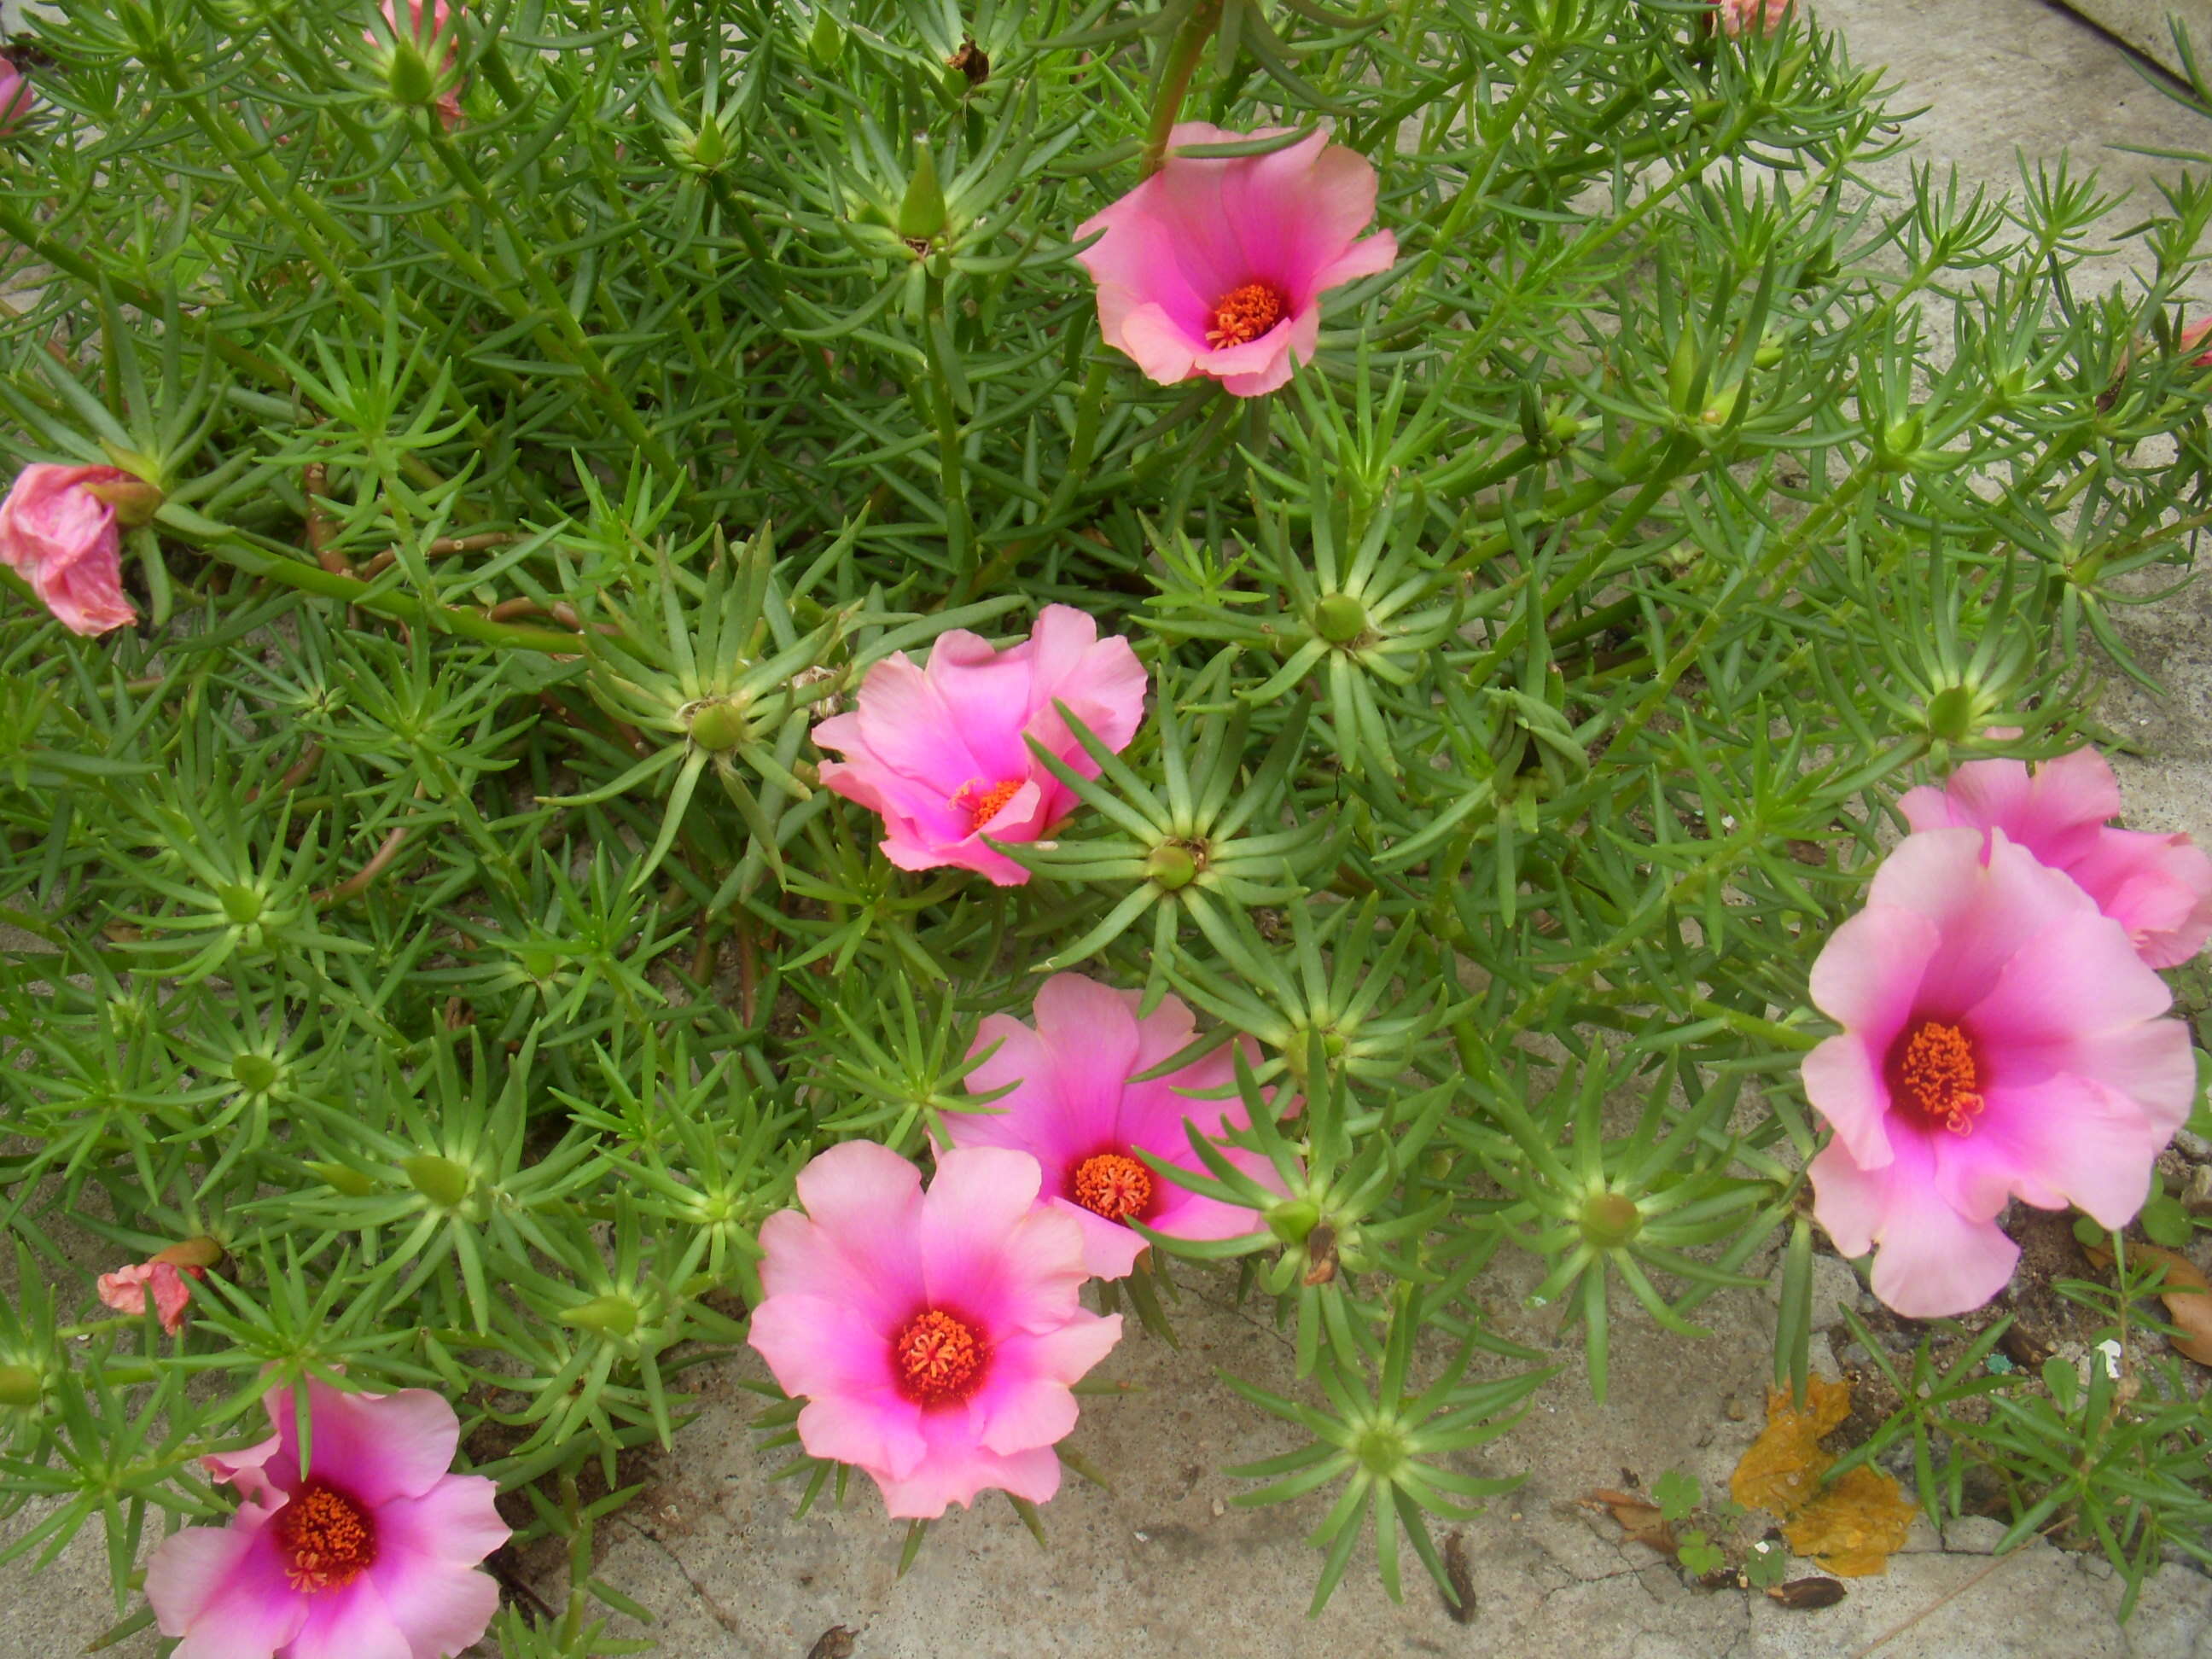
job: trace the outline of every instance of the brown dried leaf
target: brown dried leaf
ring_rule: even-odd
[[[842,1624],[826,1629],[809,1650],[807,1659],[850,1659],[854,1651],[854,1632]]]
[[[1893,1477],[1863,1465],[1848,1472],[1787,1522],[1783,1530],[1794,1552],[1814,1561],[1826,1571],[1845,1578],[1885,1573],[1887,1558],[1903,1546],[1917,1510]]]
[[[1837,1605],[1846,1598],[1847,1589],[1836,1579],[1820,1577],[1809,1577],[1769,1588],[1766,1593],[1770,1598],[1783,1606],[1794,1610],[1817,1610]]]
[[[1604,1507],[1631,1539],[1669,1557],[1675,1555],[1679,1547],[1659,1507],[1639,1497],[1612,1489],[1592,1489],[1583,1500],[1586,1507]]]
[[[2165,1271],[2158,1294],[2179,1333],[2170,1340],[2175,1351],[2199,1364],[2212,1366],[2212,1282],[2185,1257],[2173,1251],[2144,1243],[2130,1243],[2130,1261],[2161,1265]],[[2110,1266],[2113,1260],[2112,1252],[2098,1247],[2085,1247],[2085,1253],[2100,1269]]]

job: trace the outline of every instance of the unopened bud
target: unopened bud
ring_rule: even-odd
[[[40,1404],[44,1390],[44,1380],[40,1373],[30,1367],[19,1364],[0,1365],[0,1407],[25,1409]]]
[[[693,705],[688,714],[687,731],[691,741],[699,747],[713,753],[725,752],[747,739],[750,724],[738,707],[729,701],[715,700]]]
[[[1269,1231],[1285,1243],[1300,1244],[1306,1240],[1320,1220],[1319,1208],[1311,1200],[1299,1199],[1276,1203],[1267,1211],[1266,1219]]]
[[[118,525],[126,529],[139,528],[151,522],[165,499],[162,490],[145,479],[137,478],[84,485],[86,492],[113,507]]]
[[[473,1183],[472,1175],[465,1167],[451,1159],[436,1154],[417,1154],[401,1160],[400,1166],[417,1190],[436,1205],[447,1209],[457,1207],[466,1199]]]
[[[280,1079],[281,1072],[276,1063],[264,1054],[249,1051],[234,1055],[230,1067],[234,1081],[247,1092],[257,1094],[270,1091]]]
[[[1369,617],[1360,600],[1349,594],[1339,592],[1327,595],[1316,605],[1313,619],[1316,632],[1328,643],[1341,646],[1352,642],[1367,631]]]
[[[220,889],[218,895],[222,908],[227,919],[234,924],[241,927],[250,926],[260,919],[264,907],[262,894],[254,887],[240,884],[230,884]]]
[[[899,235],[908,241],[930,242],[944,231],[948,217],[932,153],[926,145],[918,147],[915,165],[897,214],[896,228]]]
[[[428,106],[434,101],[437,90],[435,69],[404,29],[394,41],[386,70],[386,88],[394,102],[410,106]]]
[[[335,1190],[346,1196],[359,1198],[369,1196],[377,1190],[378,1183],[372,1178],[343,1164],[328,1162],[308,1162],[305,1165],[308,1171]]]
[[[181,1269],[207,1269],[217,1266],[224,1260],[226,1253],[222,1246],[211,1237],[198,1236],[170,1246],[155,1254],[151,1259],[152,1262],[170,1264]]]
[[[1580,1224],[1585,1242],[1597,1248],[1613,1248],[1626,1243],[1640,1231],[1643,1217],[1635,1203],[1624,1194],[1608,1191],[1594,1194],[1584,1201]]]
[[[1977,726],[1974,693],[1966,685],[1960,684],[1945,687],[1929,701],[1923,720],[1930,736],[1945,742],[1955,743],[1964,740]]]
[[[1156,847],[1146,859],[1146,871],[1152,881],[1164,890],[1173,891],[1188,885],[1198,872],[1198,863],[1188,848],[1169,842]]]
[[[834,16],[825,9],[817,11],[808,40],[808,54],[818,68],[826,70],[836,64],[842,53],[845,42],[845,31]]]

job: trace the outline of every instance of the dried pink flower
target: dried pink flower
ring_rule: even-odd
[[[1808,1097],[1836,1133],[1810,1166],[1816,1217],[1846,1256],[1875,1249],[1871,1286],[1892,1309],[1916,1318],[1960,1314],[2002,1290],[2020,1252],[1996,1222],[2011,1196],[2045,1209],[2075,1204],[2106,1227],[2124,1226],[2144,1201],[2153,1162],[2190,1111],[2196,1073],[2186,1026],[2164,1015],[2172,996],[2114,921],[2069,878],[2040,863],[2000,830],[1940,829],[1908,836],[1876,872],[1866,908],[1838,928],[1812,969],[1812,1000],[1844,1029],[1806,1055],[1802,1073]]]
[[[169,1261],[156,1260],[125,1267],[99,1276],[94,1285],[100,1300],[109,1308],[131,1316],[143,1316],[150,1296],[163,1332],[173,1337],[184,1324],[191,1293],[186,1276],[203,1277],[203,1270],[197,1267],[182,1268]]]
[[[1175,147],[1245,142],[1283,134],[1279,127],[1242,134],[1197,122],[1175,126],[1163,169],[1078,228],[1078,240],[1105,233],[1078,257],[1097,283],[1101,328],[1107,343],[1127,355],[1149,378],[1163,385],[1206,375],[1238,397],[1260,395],[1285,385],[1297,361],[1310,362],[1316,353],[1323,293],[1389,268],[1397,257],[1396,239],[1389,230],[1360,238],[1375,216],[1378,181],[1372,164],[1318,132],[1272,154],[1209,160],[1176,155]]]
[[[1760,31],[1779,27],[1790,9],[1790,0],[1714,0],[1723,30],[1732,36],[1748,31]]]
[[[112,489],[143,490],[148,487],[130,472],[112,466],[35,464],[25,467],[0,507],[0,560],[27,580],[39,598],[64,625],[79,635],[94,635],[134,622],[137,615],[120,586],[120,534],[117,506],[100,492]]]
[[[1086,1277],[1082,1230],[1068,1215],[1037,1204],[1040,1175],[1035,1158],[997,1147],[945,1152],[926,1194],[916,1166],[879,1145],[855,1140],[830,1147],[797,1176],[804,1209],[770,1216],[761,1229],[763,1301],[753,1312],[750,1339],[787,1393],[806,1399],[797,1429],[810,1455],[858,1466],[877,1480],[893,1517],[931,1519],[993,1487],[1040,1504],[1057,1492],[1061,1471],[1053,1447],[1074,1427],[1079,1410],[1070,1388],[1112,1348],[1121,1320],[1085,1311],[1077,1296]]]
[[[935,641],[925,669],[900,652],[871,667],[858,694],[856,712],[826,720],[812,730],[815,743],[845,757],[819,768],[823,786],[884,817],[884,852],[893,864],[912,871],[949,865],[979,872],[1003,887],[1024,884],[1029,872],[981,839],[1027,843],[1046,836],[1073,811],[1078,799],[1028,748],[1032,738],[1078,774],[1095,777],[1098,771],[1054,707],[1062,703],[1111,751],[1125,748],[1141,722],[1146,677],[1126,639],[1098,636],[1093,618],[1068,606],[1048,605],[1029,639],[1001,651],[965,629],[946,632]]]

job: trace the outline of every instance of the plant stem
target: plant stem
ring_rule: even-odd
[[[1140,162],[1140,177],[1150,178],[1164,167],[1170,135],[1200,60],[1219,23],[1225,0],[1192,0],[1191,7],[1170,47],[1158,82]]]

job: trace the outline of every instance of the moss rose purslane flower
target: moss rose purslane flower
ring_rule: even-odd
[[[1254,397],[1279,388],[1316,353],[1323,293],[1388,269],[1397,258],[1396,239],[1387,230],[1361,238],[1375,216],[1378,181],[1371,163],[1317,132],[1273,153],[1218,160],[1177,155],[1176,147],[1243,143],[1286,133],[1280,127],[1241,134],[1200,123],[1182,123],[1171,130],[1170,155],[1162,170],[1078,228],[1077,240],[1105,234],[1077,257],[1096,281],[1103,337],[1156,382],[1169,384],[1200,375],[1218,379],[1231,394]]]
[[[1170,995],[1146,1018],[1138,1018],[1139,994],[1109,988],[1078,974],[1060,974],[1048,980],[1035,1000],[1035,1030],[1005,1014],[983,1019],[973,1052],[998,1046],[968,1078],[968,1087],[979,1093],[1016,1085],[983,1112],[948,1115],[945,1127],[955,1145],[1010,1146],[1035,1157],[1042,1168],[1042,1195],[1082,1224],[1090,1272],[1101,1278],[1121,1278],[1130,1272],[1146,1242],[1126,1224],[1133,1219],[1171,1237],[1216,1240],[1253,1231],[1261,1223],[1253,1212],[1178,1187],[1147,1166],[1137,1153],[1203,1175],[1204,1168],[1188,1143],[1186,1125],[1211,1138],[1245,1122],[1244,1107],[1231,1092],[1235,1063],[1225,1048],[1160,1079],[1133,1081],[1191,1042],[1195,1026],[1188,1006]],[[1223,1154],[1240,1168],[1273,1183],[1266,1159],[1225,1147]]]
[[[2010,759],[1973,762],[1960,767],[1941,788],[1925,785],[1906,793],[1899,805],[1914,830],[1955,827],[2000,831],[2044,864],[2070,876],[2104,912],[2124,925],[2144,962],[2154,969],[2176,966],[2197,954],[2212,935],[2212,860],[2185,835],[2124,830],[2106,824],[2123,809],[2119,787],[2108,763],[2094,750],[2081,750],[2034,767]]]
[[[148,1565],[145,1589],[164,1635],[184,1638],[173,1659],[448,1659],[479,1638],[497,1608],[497,1585],[475,1566],[507,1539],[489,1479],[450,1474],[459,1437],[457,1414],[440,1395],[414,1389],[387,1395],[349,1394],[310,1382],[308,1457],[303,1465],[292,1389],[274,1389],[264,1400],[276,1433],[250,1449],[204,1460],[216,1478],[234,1484],[244,1501],[227,1527],[190,1528],[164,1540]]]
[[[1068,606],[1047,605],[1028,640],[1001,651],[965,629],[948,631],[934,642],[926,668],[898,653],[867,671],[854,712],[824,720],[812,730],[816,744],[844,756],[819,768],[823,786],[884,817],[884,851],[892,863],[908,871],[951,865],[985,874],[999,885],[1022,885],[1029,872],[981,839],[1026,843],[1045,836],[1073,811],[1078,798],[1029,750],[1033,738],[1081,776],[1095,777],[1098,770],[1054,708],[1062,703],[1111,751],[1124,749],[1141,723],[1146,676],[1126,639],[1099,638],[1093,618]]]
[[[772,1215],[761,1228],[763,1301],[753,1313],[750,1338],[787,1394],[805,1398],[797,1430],[810,1455],[858,1466],[878,1483],[892,1517],[930,1519],[992,1487],[1039,1503],[1057,1492],[1061,1471],[1053,1447],[1073,1428],[1079,1411],[1071,1388],[1118,1340],[1120,1318],[1089,1313],[1077,1297],[1086,1274],[1082,1231],[1072,1217],[1038,1203],[1039,1169],[1034,1158],[996,1147],[946,1152],[926,1194],[916,1166],[880,1145],[857,1141],[835,1146],[813,1159],[797,1177],[805,1211]]]
[[[1960,1314],[2003,1289],[2020,1252],[1996,1222],[2011,1196],[2046,1209],[2075,1204],[2108,1228],[2124,1225],[2144,1201],[2154,1159],[2187,1116],[2196,1074],[2186,1026],[2166,1018],[2171,994],[2114,921],[2069,878],[2040,863],[2000,830],[1943,829],[1909,836],[1875,873],[1866,908],[1838,927],[1812,969],[1812,1000],[1844,1028],[1805,1057],[1807,1096],[1836,1133],[1810,1166],[1817,1218],[1847,1256],[1875,1248],[1872,1289],[1897,1312],[1920,1318]]]
[[[88,636],[131,623],[137,615],[120,586],[120,532],[118,507],[107,493],[143,493],[149,487],[128,471],[111,466],[34,464],[25,467],[0,507],[0,560],[28,582],[41,602],[71,631]]]

